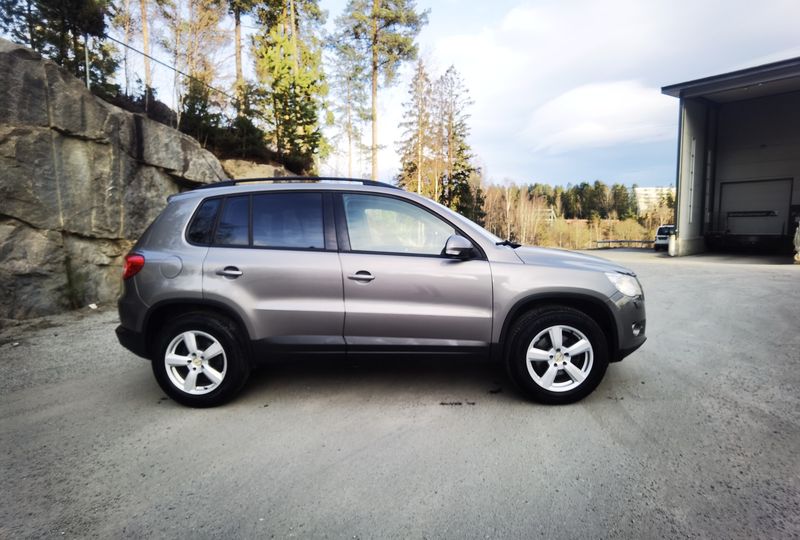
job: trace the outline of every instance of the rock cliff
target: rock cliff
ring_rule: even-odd
[[[0,319],[40,316],[92,303],[112,303],[119,293],[122,259],[133,243],[165,205],[167,196],[189,187],[227,178],[218,160],[193,139],[166,126],[107,104],[87,91],[80,80],[30,50],[0,38]]]
[[[280,165],[274,164],[264,164],[246,160],[236,159],[225,159],[220,162],[224,171],[229,177],[238,179],[255,178],[278,177],[294,176],[294,174]]]

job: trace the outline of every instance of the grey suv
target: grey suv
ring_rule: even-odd
[[[297,178],[221,182],[170,197],[167,207],[149,227],[126,258],[117,335],[122,346],[151,361],[155,377],[162,389],[175,400],[189,406],[214,406],[234,396],[246,382],[253,362],[296,355],[377,355],[394,359],[400,354],[482,356],[504,361],[511,377],[526,396],[542,403],[572,403],[591,393],[601,380],[609,362],[621,360],[645,342],[645,306],[641,287],[633,272],[603,259],[560,250],[526,247],[498,238],[462,216],[433,201],[385,184],[363,180]]]

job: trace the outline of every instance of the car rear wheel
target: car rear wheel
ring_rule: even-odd
[[[222,404],[231,398],[242,388],[250,373],[249,362],[237,337],[238,329],[230,320],[214,313],[194,312],[180,316],[165,327],[160,336],[158,352],[152,363],[154,374],[161,388],[175,401],[193,407],[208,407]]]
[[[602,330],[594,320],[578,310],[563,306],[548,306],[528,312],[515,323],[510,332],[506,360],[510,376],[527,397],[538,402],[550,404],[564,404],[579,401],[593,391],[601,381],[608,366],[608,356],[607,341]]]

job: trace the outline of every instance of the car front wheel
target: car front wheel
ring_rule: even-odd
[[[602,330],[594,320],[580,311],[566,306],[549,306],[528,312],[515,323],[510,332],[506,360],[510,376],[525,395],[535,401],[548,404],[565,404],[579,401],[593,391],[603,378],[608,365],[608,354],[607,341]]]
[[[213,313],[196,312],[184,314],[173,321],[162,331],[157,355],[152,359],[152,368],[157,381],[163,390],[174,400],[185,405],[195,407],[208,407],[221,404],[233,397],[241,388],[249,376],[250,366],[238,339],[236,326],[229,320]]]

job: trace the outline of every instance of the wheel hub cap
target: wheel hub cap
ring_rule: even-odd
[[[541,330],[532,340],[528,346],[526,354],[526,366],[531,379],[539,386],[551,392],[564,392],[572,390],[581,385],[590,373],[593,365],[593,352],[591,343],[585,334],[576,328],[566,325],[556,325]]]
[[[202,395],[214,391],[224,381],[227,371],[227,359],[226,354],[220,342],[214,336],[199,330],[188,330],[177,335],[166,348],[164,360],[167,375],[171,383],[178,389],[187,394],[196,395]]]

